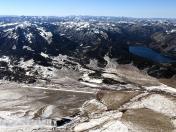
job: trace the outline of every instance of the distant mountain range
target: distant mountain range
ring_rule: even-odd
[[[159,78],[173,78],[176,74],[176,19],[143,19],[119,17],[103,17],[81,16],[59,17],[35,17],[23,16],[19,17],[15,16],[0,16],[0,78],[3,79],[31,83],[39,79],[48,79],[53,76],[54,72],[64,67],[75,70],[79,70],[79,66],[86,68],[91,68],[91,62],[96,62],[98,68],[93,70],[98,70],[105,67],[108,62],[106,58],[118,64],[131,64],[139,68],[140,70],[145,72],[152,76]],[[131,52],[130,47],[140,47],[152,50],[155,54],[147,51],[138,53],[139,49],[132,50]],[[156,53],[159,54],[160,57],[156,57]],[[167,58],[161,61],[162,57]],[[151,57],[147,57],[150,53]],[[154,60],[152,56],[156,58]]]

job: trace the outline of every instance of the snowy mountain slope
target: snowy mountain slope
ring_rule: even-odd
[[[175,27],[175,21],[168,20],[146,19],[138,19],[106,17],[40,17],[21,17],[0,17],[0,57],[3,58],[4,56],[9,58],[9,62],[4,61],[0,61],[2,72],[1,78],[18,81],[27,81],[23,80],[23,76],[32,82],[38,78],[37,74],[41,72],[35,69],[42,69],[44,73],[51,73],[65,66],[65,64],[61,64],[52,63],[55,61],[52,59],[61,55],[65,55],[70,58],[72,58],[72,62],[69,61],[65,62],[67,66],[76,69],[77,62],[78,64],[84,67],[92,60],[96,60],[99,67],[104,68],[107,62],[104,58],[106,56],[114,60],[119,64],[132,64],[142,70],[155,77],[162,78],[170,78],[174,76],[176,72],[175,66],[175,33],[168,31],[173,31]],[[139,46],[151,48],[155,50],[159,53],[172,58],[174,61],[165,64],[159,63],[149,59],[137,56],[129,51],[129,46],[135,46]],[[54,75],[47,75],[41,74],[39,78],[46,78]],[[29,65],[27,64],[33,60],[33,65],[21,67],[21,62],[24,65]]]

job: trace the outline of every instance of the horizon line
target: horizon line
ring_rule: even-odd
[[[72,15],[0,15],[0,17],[24,17],[22,16],[27,17],[59,17],[57,18],[62,17],[108,17],[123,18],[133,18],[136,19],[134,18],[139,19],[176,19],[176,17],[140,17],[126,16],[118,16],[108,15],[110,16],[106,15],[74,15],[70,14]]]

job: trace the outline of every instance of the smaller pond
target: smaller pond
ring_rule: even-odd
[[[176,59],[166,56],[162,54],[151,49],[146,47],[136,46],[130,46],[129,48],[129,52],[133,54],[147,59],[155,62],[162,63],[169,63],[176,62]]]

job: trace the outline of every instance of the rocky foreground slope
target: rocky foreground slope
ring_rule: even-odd
[[[58,132],[81,132],[85,131],[106,132],[113,132],[144,131],[148,132],[153,131],[153,132],[160,131],[175,131],[176,127],[175,119],[176,115],[176,89],[165,85],[161,83],[156,79],[148,76],[138,71],[131,70],[131,66],[128,70],[126,66],[124,71],[124,66],[118,66],[117,68],[106,71],[102,74],[107,77],[105,80],[112,83],[114,80],[115,84],[108,84],[103,82],[100,78],[98,79],[92,76],[90,77],[86,76],[87,72],[83,75],[82,80],[78,81],[74,76],[78,76],[77,74],[73,75],[71,79],[69,76],[62,76],[62,78],[54,79],[49,83],[45,84],[41,83],[35,84],[27,84],[2,81],[0,89],[1,95],[0,101],[1,103],[0,115],[1,119],[1,130],[5,132],[11,132],[18,130],[29,132],[33,131],[40,132],[51,132],[49,131]]]

